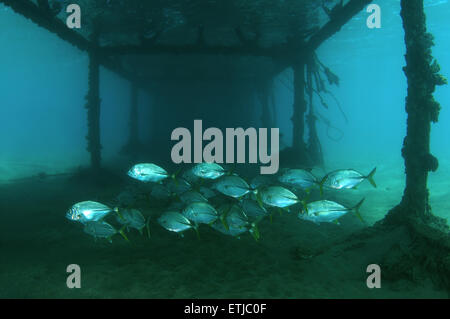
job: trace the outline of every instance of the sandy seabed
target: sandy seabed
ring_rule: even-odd
[[[131,244],[116,236],[112,244],[105,241],[95,241],[83,232],[81,226],[64,219],[65,212],[75,202],[90,199],[109,203],[124,187],[119,183],[110,182],[99,185],[74,181],[67,177],[39,178],[0,184],[0,245],[1,249],[0,276],[0,298],[449,298],[448,292],[439,290],[428,280],[413,282],[403,279],[382,281],[382,289],[369,289],[366,285],[366,265],[380,261],[370,260],[380,245],[374,241],[357,250],[346,247],[324,254],[315,254],[324,247],[333,247],[333,243],[341,242],[349,235],[373,224],[384,217],[387,211],[398,203],[403,192],[404,176],[401,163],[378,165],[375,179],[378,185],[376,189],[366,182],[355,190],[325,192],[325,197],[351,206],[366,197],[361,212],[365,225],[353,215],[344,215],[339,225],[331,224],[318,225],[298,219],[295,213],[274,214],[272,223],[267,219],[260,223],[261,240],[257,242],[247,234],[238,239],[223,235],[205,226],[200,228],[201,239],[189,230],[183,238],[160,227],[155,221],[161,211],[149,204],[139,207],[145,215],[152,216],[150,227],[152,235],[150,239],[135,232],[129,233]],[[448,219],[450,215],[450,189],[447,184],[450,177],[450,163],[441,163],[440,172],[430,176],[431,205],[435,214]],[[81,289],[69,289],[66,285],[66,266],[77,263],[81,268]],[[364,173],[372,169],[361,162],[357,167]]]

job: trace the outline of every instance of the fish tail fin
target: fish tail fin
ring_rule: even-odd
[[[306,213],[307,211],[307,203],[310,197],[311,193],[311,188],[309,188],[305,190],[306,195],[305,196],[302,200],[298,201],[300,202],[302,206]],[[321,195],[323,195],[323,191],[321,187]]]
[[[130,242],[124,231],[124,229],[127,227],[125,226],[124,226],[118,231],[121,236],[128,242]]]
[[[236,163],[234,163],[232,167],[231,165],[231,168],[226,170],[226,175],[233,175],[236,170]]]
[[[320,192],[320,196],[323,196],[323,188],[324,184],[327,179],[328,175],[325,175],[318,183]]]
[[[147,232],[148,238],[151,238],[150,230],[149,225],[150,217],[147,218],[146,227],[145,225]]]
[[[121,220],[125,220],[124,219],[121,213],[120,212],[119,208],[117,207],[116,206],[113,210],[119,217]]]
[[[373,177],[376,172],[376,166],[369,174],[367,177],[367,179],[374,188],[378,187],[377,186],[373,178]]]
[[[301,200],[301,204],[303,209],[302,212],[302,214],[307,214],[308,211],[307,206],[307,198],[303,198],[305,199]]]
[[[251,228],[249,230],[250,233],[255,240],[256,241],[258,241],[260,238],[260,233],[256,223],[252,223]]]
[[[226,211],[222,214],[221,213],[220,219],[223,225],[228,232],[229,230],[229,226],[227,221],[227,217],[229,213],[231,210],[232,206],[230,205]]]
[[[264,208],[261,196],[259,192],[258,192],[255,194],[257,202],[262,209],[264,209]]]
[[[171,174],[170,177],[173,181],[174,180],[176,186],[178,186],[178,181],[177,177],[181,171],[181,168],[180,168],[178,169],[177,169],[175,173]]]
[[[360,212],[359,210],[365,200],[365,198],[363,198],[360,202],[355,205],[352,209],[357,217],[364,223],[365,223],[361,215],[360,216]]]
[[[197,224],[192,227],[194,230],[197,236],[198,240],[202,239],[200,238],[200,234],[198,229],[198,227],[199,229],[198,224]]]

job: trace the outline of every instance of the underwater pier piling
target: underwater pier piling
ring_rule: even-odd
[[[291,119],[293,124],[293,142],[292,147],[297,156],[303,164],[309,164],[307,160],[307,150],[305,141],[304,137],[305,129],[305,123],[304,121],[307,108],[305,97],[305,89],[306,85],[305,78],[305,71],[306,65],[302,60],[292,66],[294,75],[294,94],[293,111],[293,115]]]
[[[272,95],[270,94],[271,88],[271,79],[264,79],[259,82],[256,88],[259,99],[261,106],[261,127],[268,128],[274,127],[274,119],[271,112],[270,107],[270,101],[269,97]]]
[[[428,173],[438,169],[438,161],[430,152],[430,137],[431,123],[438,121],[440,106],[433,98],[433,93],[437,85],[442,85],[447,83],[446,79],[438,73],[441,69],[432,56],[433,36],[427,32],[423,0],[401,0],[401,15],[405,33],[406,55],[406,65],[403,69],[408,83],[406,102],[407,122],[407,133],[403,143],[402,154],[405,164],[406,184],[403,196],[400,203],[387,213],[384,219],[378,222],[374,228],[379,231],[374,235],[383,237],[386,231],[392,231],[405,229],[403,237],[399,240],[405,243],[411,242],[406,251],[398,249],[398,241],[392,246],[384,257],[383,264],[386,276],[394,278],[400,276],[415,280],[418,272],[427,273],[436,286],[450,290],[450,229],[445,219],[433,215],[429,201],[429,192],[427,188]]]
[[[423,6],[423,0],[401,0],[401,15],[405,32],[406,56],[406,65],[403,70],[407,78],[408,87],[406,100],[407,124],[407,133],[403,143],[402,154],[405,162],[406,186],[401,203],[388,214],[386,221],[394,222],[397,218],[404,221],[410,218],[426,220],[431,216],[431,208],[429,204],[429,196],[427,186],[428,173],[438,169],[438,161],[430,152],[430,139],[431,123],[438,121],[440,106],[438,102],[434,100],[433,95],[436,86],[446,84],[446,80],[439,74],[440,67],[431,55],[431,48],[433,44],[433,36],[427,32],[425,12]]]
[[[314,111],[314,107],[313,98],[314,94],[313,83],[313,74],[316,70],[316,64],[312,55],[307,65],[306,75],[307,79],[306,81],[307,87],[308,102],[309,108],[308,113],[306,117],[306,123],[308,127],[308,136],[307,149],[313,162],[314,163],[321,166],[324,164],[323,152],[317,132],[316,124],[317,118]]]
[[[121,150],[121,154],[128,155],[134,158],[139,152],[141,144],[139,140],[138,109],[138,105],[139,89],[137,85],[131,82],[130,87],[130,104],[129,127],[129,137],[127,142]]]
[[[95,50],[90,50],[89,53],[88,90],[86,97],[86,103],[85,107],[87,111],[88,132],[86,137],[88,145],[87,144],[87,149],[90,154],[91,169],[99,169],[101,165],[101,153],[100,130],[100,104],[101,104],[99,88],[100,74],[100,66],[97,51]],[[98,41],[98,32],[94,31],[91,37],[93,41]]]

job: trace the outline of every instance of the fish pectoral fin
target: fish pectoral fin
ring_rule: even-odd
[[[340,223],[338,219],[334,220],[333,223],[337,224],[335,225],[340,225]]]

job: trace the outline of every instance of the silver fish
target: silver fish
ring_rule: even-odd
[[[308,189],[318,183],[317,178],[311,173],[305,170],[301,169],[288,169],[279,176],[278,179],[281,183],[299,187],[303,189]]]
[[[98,202],[92,201],[84,201],[75,204],[70,208],[66,214],[66,218],[70,220],[80,222],[84,224],[88,222],[96,221],[100,221],[110,213],[113,212],[111,208],[105,205]]]
[[[150,163],[140,163],[142,164],[137,164],[132,167],[128,172],[128,176],[143,182],[159,182],[169,177],[169,175],[166,170],[154,164]]]
[[[122,230],[116,230],[113,226],[108,223],[104,221],[93,221],[86,223],[84,227],[84,232],[96,238],[107,238],[111,243],[111,237],[118,233],[120,233],[124,238],[124,239],[128,241],[128,239],[125,235]]]
[[[228,206],[230,205],[224,205],[217,210],[221,213],[221,220],[216,220],[211,226],[216,230],[226,235],[237,237],[242,234],[248,231],[254,236],[255,240],[259,240],[259,232],[256,226],[256,224],[251,222],[248,217],[240,207],[236,205]]]
[[[225,174],[225,170],[219,164],[213,163],[208,163],[204,162],[206,163],[200,163],[194,166],[192,170],[193,174],[197,176],[204,179],[216,179],[224,175]]]
[[[189,229],[195,229],[195,225],[188,219],[184,216],[178,212],[172,211],[167,211],[160,216],[157,221],[164,228],[168,230],[173,232],[180,233],[185,231]]]
[[[353,211],[362,222],[362,219],[359,213],[359,210],[364,201],[364,199],[352,208],[347,208],[340,204],[333,201],[325,200],[321,200],[313,202],[307,204],[303,211],[298,214],[298,218],[311,221],[315,223],[331,222],[338,223],[338,219],[346,214]]]
[[[156,199],[160,200],[164,200],[169,198],[173,196],[173,193],[164,185],[159,184],[155,184],[152,188],[150,195],[151,196]]]
[[[145,218],[139,210],[135,209],[119,209],[116,218],[117,222],[128,228],[132,228],[137,229],[140,233],[146,226],[146,222]]]
[[[244,199],[240,204],[241,207],[246,215],[251,218],[258,219],[259,219],[268,215],[268,214],[267,210],[263,207],[260,206],[256,201],[249,199]]]
[[[188,191],[178,196],[183,203],[188,204],[195,202],[208,202],[208,201],[203,195],[198,192],[191,190]]]
[[[206,187],[202,186],[199,188],[199,192],[207,199],[209,199],[217,195],[216,194],[216,193],[212,190]]]
[[[213,186],[214,189],[227,196],[235,198],[239,198],[251,192],[251,189],[247,182],[240,177],[236,175],[227,175],[229,176],[224,176],[217,180],[217,182]]]
[[[192,167],[192,169],[187,170],[183,172],[182,177],[184,179],[191,184],[194,184],[198,182],[201,178],[195,175]]]
[[[264,187],[272,185],[274,182],[273,178],[266,175],[258,175],[251,180],[250,185],[252,189],[255,189]]]
[[[169,180],[166,185],[167,185],[168,191],[169,189],[171,193],[180,195],[181,194],[188,191],[192,188],[191,184],[186,180],[182,178],[178,178],[175,180]]]
[[[366,176],[363,175],[356,170],[350,169],[336,170],[329,173],[324,177],[320,183],[320,188],[322,193],[323,186],[335,189],[349,189],[354,188],[364,181],[366,178],[370,182],[373,187],[377,187],[373,177],[376,171],[376,167]]]
[[[272,207],[276,207],[283,208],[288,207],[295,204],[299,202],[299,200],[296,195],[289,190],[283,187],[279,186],[269,186],[258,191],[257,196],[258,201],[260,204],[262,203]]]
[[[183,210],[182,214],[187,218],[192,221],[196,223],[200,223],[209,224],[213,222],[219,218],[218,214],[214,207],[209,204],[205,202],[195,202],[190,204]]]

